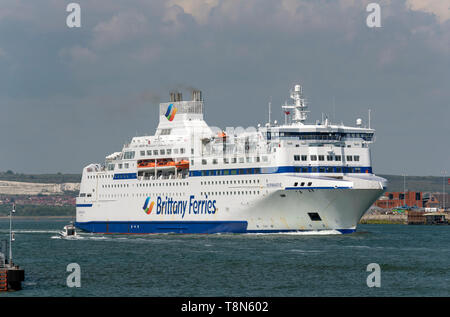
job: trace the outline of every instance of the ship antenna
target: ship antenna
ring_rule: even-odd
[[[272,96],[270,96],[270,100],[268,104],[268,112],[269,110],[268,114],[269,116],[268,119],[269,125],[270,127],[271,119],[271,108]]]
[[[335,121],[335,96],[333,96],[333,124]]]

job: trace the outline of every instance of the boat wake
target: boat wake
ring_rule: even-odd
[[[340,231],[336,230],[313,230],[311,231],[301,231],[285,232],[265,233],[247,233],[247,235],[280,235],[299,236],[322,235],[339,235],[343,234]]]

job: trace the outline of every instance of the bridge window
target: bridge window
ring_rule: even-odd
[[[300,161],[300,155],[294,155],[294,161]]]
[[[301,155],[301,160],[303,161],[307,161],[307,155]]]
[[[355,155],[354,157],[354,161],[359,161],[359,155]]]
[[[135,155],[135,152],[133,151],[128,151],[124,153],[124,159],[133,159]]]
[[[311,155],[311,161],[317,161],[317,156],[315,155]]]

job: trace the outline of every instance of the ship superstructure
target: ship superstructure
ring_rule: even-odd
[[[363,126],[359,118],[356,127],[332,124],[327,119],[307,125],[307,108],[301,85],[295,85],[291,95],[293,104],[284,104],[285,124],[280,125],[268,123],[254,128],[221,130],[207,125],[203,118],[204,102],[200,91],[193,91],[191,100],[183,102],[181,92],[170,93],[170,101],[159,105],[159,124],[154,135],[135,137],[120,151],[107,156],[104,164],[90,164],[84,168],[77,205],[77,227],[89,232],[112,233],[216,233],[277,232],[311,230],[335,230],[346,233],[355,231],[358,222],[365,212],[386,188],[386,180],[373,174],[369,146],[374,140],[374,130]]]

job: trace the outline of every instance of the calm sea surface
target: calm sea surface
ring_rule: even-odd
[[[450,296],[450,226],[362,225],[358,226],[358,232],[349,235],[265,234],[181,235],[108,235],[81,233],[77,240],[66,240],[58,237],[58,232],[69,220],[32,220],[14,219],[13,224],[16,240],[13,244],[13,261],[25,269],[25,280],[22,291],[2,293],[0,297],[13,296],[225,296],[420,296]],[[368,263],[378,263],[381,268],[381,288],[369,288],[365,282],[369,274],[366,270]],[[78,263],[81,268],[81,288],[68,288],[65,282],[70,273],[65,270],[69,263]],[[0,239],[8,239],[9,219],[0,219]]]

